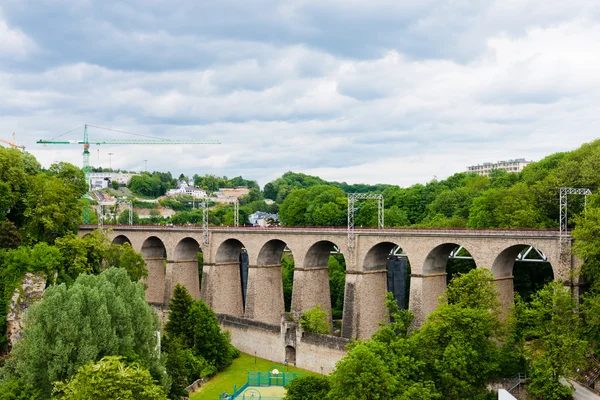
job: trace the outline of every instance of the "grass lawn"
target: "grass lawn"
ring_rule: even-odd
[[[190,400],[218,400],[220,394],[224,392],[232,394],[234,383],[238,388],[244,385],[247,381],[247,373],[251,371],[259,371],[264,372],[269,371],[272,367],[276,367],[281,371],[285,370],[283,363],[277,363],[256,357],[256,365],[254,356],[243,353],[241,353],[239,358],[235,359],[232,365],[212,378],[196,392],[190,396]],[[303,370],[290,366],[287,371],[294,372],[303,372],[309,375],[319,375],[312,372]]]

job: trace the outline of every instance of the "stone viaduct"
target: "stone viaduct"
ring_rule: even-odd
[[[513,300],[513,265],[518,254],[530,245],[541,251],[551,264],[555,278],[571,284],[572,273],[577,263],[573,256],[562,254],[558,231],[517,230],[356,229],[353,249],[349,249],[347,229],[340,228],[291,228],[287,227],[253,228],[211,228],[204,244],[202,227],[148,226],[120,226],[106,227],[109,239],[116,244],[128,243],[145,258],[149,274],[147,281],[147,301],[156,305],[166,304],[176,283],[186,286],[194,298],[202,298],[216,313],[235,318],[269,326],[281,326],[284,309],[281,263],[282,254],[286,247],[292,252],[295,264],[291,312],[301,312],[320,303],[327,312],[331,312],[328,272],[328,257],[334,245],[344,254],[346,265],[346,281],[341,336],[345,339],[370,337],[385,316],[384,297],[387,290],[386,262],[391,250],[399,245],[411,265],[409,307],[414,313],[416,322],[420,323],[435,309],[446,286],[446,266],[450,253],[459,245],[470,253],[478,267],[489,269],[496,278],[502,305],[508,309]],[[247,251],[249,262],[245,305],[242,297],[240,259],[242,251]],[[204,263],[201,291],[199,287],[197,252],[202,251]],[[80,235],[88,234],[96,226],[81,226]],[[240,343],[232,333],[234,344]]]

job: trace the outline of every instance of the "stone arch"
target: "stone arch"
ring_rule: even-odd
[[[363,269],[366,271],[382,271],[386,270],[387,263],[388,257],[390,253],[397,245],[391,242],[381,242],[371,247],[365,256],[363,263]]]
[[[144,259],[149,258],[157,258],[166,259],[166,247],[162,240],[155,236],[150,236],[142,243],[141,253]]]
[[[338,244],[328,240],[322,240],[312,244],[309,248],[304,258],[304,263],[303,268],[319,268],[324,266],[328,264],[329,256],[331,251],[334,246],[340,249],[342,248]]]
[[[165,299],[165,270],[166,248],[162,240],[155,236],[149,236],[143,243],[141,249],[141,254],[145,261],[148,274],[146,281],[147,286],[146,293],[146,300],[152,304],[164,304],[169,298]]]
[[[245,304],[245,317],[278,326],[281,322],[281,315],[285,311],[284,300],[282,266],[282,259],[284,251],[287,246],[284,241],[277,239],[273,239],[266,242],[259,250],[256,265],[249,265],[247,279],[247,294]]]
[[[216,263],[226,263],[239,262],[241,252],[245,247],[243,243],[237,239],[230,238],[224,241],[220,244],[217,250],[216,255]]]
[[[200,244],[194,239],[190,237],[186,237],[178,242],[173,253],[173,260],[190,260],[197,259],[198,252],[202,250]]]
[[[257,261],[257,265],[275,265],[281,263],[281,257],[283,252],[287,245],[286,243],[281,240],[277,239],[269,240],[269,241],[263,245],[259,252]]]
[[[425,259],[423,266],[423,275],[442,274],[446,275],[446,267],[451,253],[456,249],[460,247],[460,244],[456,243],[443,243],[438,245],[430,251]],[[474,259],[474,260],[476,264],[476,260]]]
[[[127,236],[123,235],[118,235],[112,240],[111,244],[116,245],[122,245],[125,243],[129,243],[129,245],[133,245],[132,244],[130,240]]]
[[[176,245],[171,258],[167,260],[166,280],[165,291],[165,300],[167,303],[176,285],[180,284],[185,287],[194,299],[200,298],[200,281],[198,267],[198,254],[201,250],[199,242],[191,237],[185,237],[179,241]]]
[[[494,259],[491,270],[496,280],[496,284],[503,308],[507,313],[514,300],[515,286],[520,285],[522,282],[515,282],[515,267],[526,268],[523,261],[517,263],[517,257],[531,247],[543,255],[547,255],[542,250],[529,244],[515,244],[504,249]],[[549,258],[543,267],[542,263],[531,263],[531,268],[541,267],[546,269],[549,265],[550,271],[543,271],[541,276],[542,282],[529,282],[533,291],[540,288],[546,280],[552,280],[557,276],[555,268]],[[522,273],[517,273],[517,279],[523,279]],[[543,275],[551,275],[545,277]]]

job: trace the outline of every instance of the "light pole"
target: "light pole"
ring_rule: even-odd
[[[149,160],[146,159],[144,160],[145,164],[145,172],[147,172],[147,161]]]
[[[109,167],[111,170],[112,172],[112,155],[115,153],[110,152],[106,154],[110,155],[109,156]]]

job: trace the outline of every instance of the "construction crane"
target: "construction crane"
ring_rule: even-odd
[[[88,131],[88,127],[92,127],[105,130],[138,136],[149,136],[130,133],[102,127],[85,124],[84,129],[83,140],[38,140],[36,144],[53,145],[71,145],[69,144],[83,145],[83,169],[88,187],[91,185],[90,178],[90,151],[89,153],[90,144],[100,145],[105,144],[117,145],[138,144],[171,145],[176,144],[221,144],[216,140],[173,140],[156,138],[152,139],[119,139],[97,140],[89,140]],[[86,213],[84,209],[84,223],[89,223],[89,208]]]
[[[12,142],[0,138],[0,142],[2,142],[9,145],[14,148],[18,148],[24,151],[25,150],[25,146],[17,145],[16,140],[16,135],[14,132],[12,134],[13,140]]]

